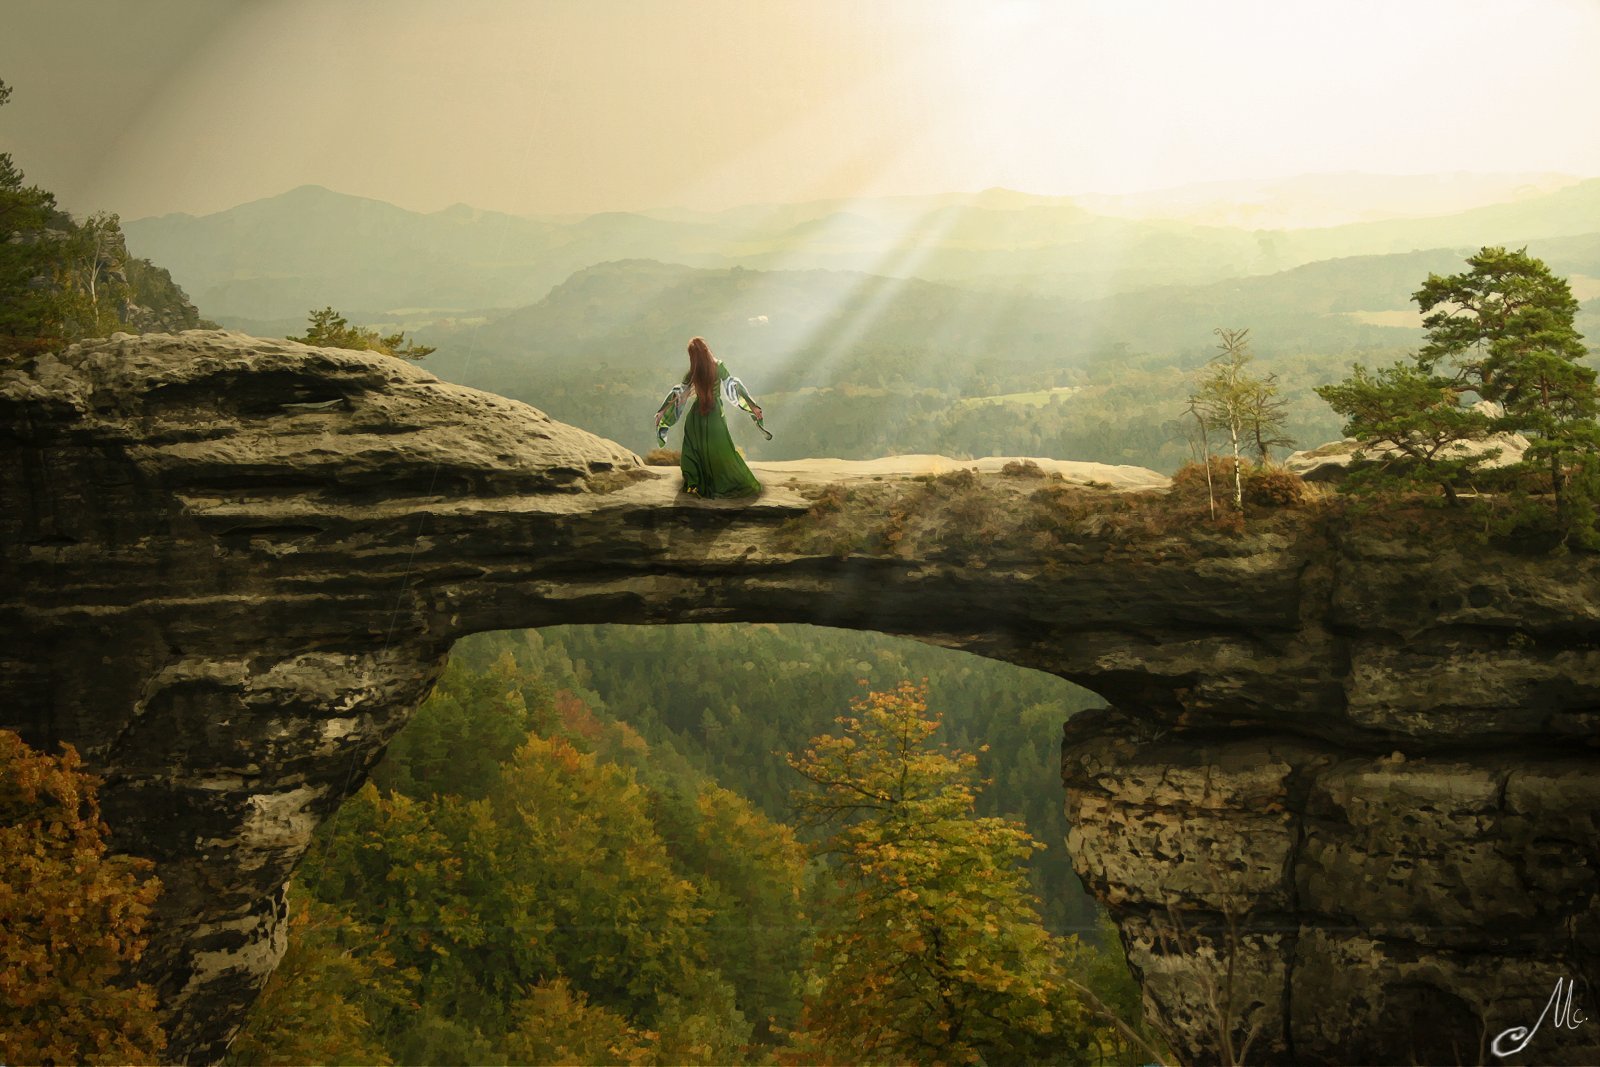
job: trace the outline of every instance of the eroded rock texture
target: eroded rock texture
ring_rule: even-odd
[[[101,796],[119,848],[155,859],[166,888],[145,969],[170,1010],[174,1055],[214,1060],[283,948],[282,888],[317,822],[357,787],[433,680],[453,640],[472,631],[574,622],[796,621],[911,635],[1057,673],[1102,693],[1112,708],[1070,722],[1063,765],[1076,866],[1118,920],[1162,1031],[1185,1060],[1220,1059],[1224,1015],[1254,1061],[1476,1061],[1499,1030],[1534,1023],[1557,977],[1577,978],[1588,1023],[1558,1032],[1547,1018],[1526,1053],[1542,1061],[1600,1061],[1600,884],[1595,729],[1600,725],[1600,579],[1594,561],[1403,548],[1318,531],[1231,539],[1186,532],[1132,546],[1086,536],[1049,564],[1023,557],[886,559],[797,554],[777,530],[807,510],[798,493],[775,484],[753,505],[679,498],[675,472],[641,469],[632,453],[512,402],[448,385],[401,361],[211,331],[94,342],[0,375],[0,535],[6,579],[0,594],[1,721],[37,746],[72,741],[106,779]]]

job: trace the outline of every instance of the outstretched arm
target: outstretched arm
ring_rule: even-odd
[[[750,395],[741,381],[737,377],[729,375],[724,383],[725,397],[750,415],[767,439],[771,440],[773,435],[765,429],[763,422],[763,411]]]
[[[669,429],[678,421],[690,391],[689,384],[681,383],[673,387],[656,413],[655,420],[656,434],[659,446],[664,446]]]

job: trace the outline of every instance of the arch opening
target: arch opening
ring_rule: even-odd
[[[724,982],[744,1019],[757,1021],[746,1038],[776,1045],[798,1024],[794,991],[804,972],[807,928],[769,928],[782,919],[770,898],[753,894],[729,909],[731,886],[718,880],[742,858],[706,853],[710,823],[724,817],[753,828],[752,855],[778,841],[807,840],[788,804],[789,792],[805,783],[783,760],[822,733],[835,733],[853,698],[921,680],[940,724],[935,744],[977,754],[983,787],[975,815],[1012,819],[1044,846],[1025,866],[1045,929],[1079,936],[1078,966],[1127,995],[1134,985],[1103,915],[1072,872],[1065,848],[1060,760],[1062,722],[1101,698],[1054,675],[906,638],[801,624],[686,624],[668,625],[569,625],[474,634],[458,640],[432,693],[393,739],[368,784],[322,826],[295,881],[296,908],[318,916],[322,929],[292,926],[284,972],[304,986],[318,942],[374,927],[396,879],[441,894],[436,922],[412,913],[411,927],[385,922],[383,935],[403,945],[433,937],[468,969],[455,979],[485,991],[528,962],[483,952],[450,923],[452,908],[507,916],[494,901],[516,892],[548,894],[551,915],[564,916],[559,879],[616,896],[608,905],[658,943],[674,940],[654,916],[628,911],[647,877],[604,883],[613,824],[587,823],[596,841],[587,857],[550,850],[558,826],[590,817],[585,797],[533,828],[526,849],[545,863],[573,865],[534,887],[475,882],[454,889],[405,868],[434,862],[417,854],[418,834],[445,844],[438,854],[475,871],[486,825],[506,817],[506,796],[553,798],[551,791],[526,792],[529,772],[587,783],[615,820],[626,820],[641,793],[634,833],[659,841],[661,857],[694,887],[730,952],[706,951],[721,971],[682,994],[685,1010],[713,1013]],[[488,1049],[482,998],[443,997],[422,978],[411,996],[424,1003],[419,1029],[454,1033],[457,1044],[426,1049],[433,1059]],[[245,1050],[260,1050],[291,992],[275,979],[240,1036]],[[603,1005],[611,992],[605,976],[571,972],[560,979]],[[514,918],[484,932],[488,941],[515,944],[530,933]],[[552,942],[570,941],[579,918],[567,915],[537,935]],[[611,1001],[641,1013],[638,1025],[661,1028],[644,995]],[[808,866],[805,924],[823,921],[813,911],[820,867]],[[739,869],[750,884],[779,877],[758,864]],[[372,854],[386,854],[396,873],[376,880]],[[614,948],[628,959],[641,950],[624,936]],[[664,983],[661,958],[639,956]],[[479,822],[463,822],[459,813],[476,803]],[[759,950],[759,958],[735,959],[734,947]],[[520,867],[501,858],[507,880]],[[703,916],[678,920],[699,931]],[[590,931],[601,942],[615,932]]]

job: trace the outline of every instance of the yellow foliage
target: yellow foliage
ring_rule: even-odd
[[[81,770],[81,759],[69,744],[58,758],[34,752],[13,732],[0,730],[0,909],[0,1045],[0,1063],[154,1063],[167,1040],[158,1022],[156,994],[150,985],[126,982],[126,969],[139,959],[148,939],[142,933],[160,887],[148,860],[106,854],[105,833],[96,797],[97,780]]]

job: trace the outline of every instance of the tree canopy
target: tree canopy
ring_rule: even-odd
[[[52,193],[28,183],[9,153],[0,153],[0,354],[30,355],[89,337],[104,336],[121,329],[136,332],[149,329],[175,330],[208,326],[168,272],[130,254],[116,213],[96,212],[80,223],[58,207]],[[12,89],[0,80],[0,107],[8,100]]]
[[[140,958],[147,940],[142,931],[160,888],[146,860],[108,854],[96,793],[97,781],[81,770],[81,760],[70,745],[57,758],[35,752],[12,731],[0,730],[0,931],[0,1063],[156,1063],[166,1041],[157,1017],[154,989],[127,981],[127,968]]]
[[[64,216],[57,210],[54,195],[37,186],[28,185],[9,152],[0,152],[0,349],[14,350],[38,347],[62,335],[60,310],[49,288],[55,252],[44,233]],[[6,103],[13,90],[0,80],[0,107]]]
[[[1056,940],[1042,927],[1020,863],[1041,846],[1011,819],[975,817],[976,755],[937,749],[931,742],[940,720],[926,714],[926,688],[907,682],[888,692],[873,692],[851,703],[853,715],[837,720],[841,733],[822,735],[788,762],[812,787],[795,795],[795,807],[805,820],[834,828],[821,848],[836,863],[832,920],[820,927],[806,1002],[805,1034],[824,1054],[848,1062],[1087,1062],[1092,1035],[1086,1012],[1064,980],[1064,960],[1076,939]]]
[[[700,769],[712,765],[727,785],[764,793],[771,750],[788,736],[763,727],[803,716],[827,691],[794,684],[824,661],[844,661],[853,671],[902,673],[898,657],[853,649],[831,630],[688,626],[677,628],[578,628],[480,635],[460,643],[438,685],[363,788],[324,827],[298,870],[291,897],[290,949],[229,1056],[235,1062],[629,1062],[673,1063],[814,1062],[819,1050],[801,1003],[820,973],[808,965],[815,933],[839,930],[852,914],[847,895],[817,889],[822,860],[808,862],[801,829],[784,825]],[[1018,811],[1025,799],[1049,806],[1052,739],[1067,711],[1058,705],[1021,702],[990,674],[1000,666],[944,652],[950,690],[992,706],[974,710],[971,728],[990,718],[994,699],[1017,703],[1016,733],[1038,737],[1038,748],[1010,749],[996,768],[1023,778],[988,801]],[[988,878],[1003,889],[995,916],[1007,917],[1011,889],[1021,888],[1031,932],[1001,936],[998,962],[971,964],[974,974],[1015,964],[1019,945],[1083,978],[1136,1017],[1136,989],[1115,946],[1092,955],[1040,930],[1025,868]],[[952,944],[991,939],[983,915],[951,927]],[[1033,848],[1030,835],[1003,819],[1011,828],[996,862]],[[683,648],[725,660],[734,651],[748,659],[709,674]],[[1079,1059],[1075,1030],[1035,1059]],[[1127,1052],[1106,1027],[1092,1027],[1086,1039]],[[972,861],[959,836],[941,871]],[[663,720],[683,721],[682,735],[641,710],[653,704]],[[780,756],[772,788],[793,784]],[[1021,692],[1030,692],[1028,672],[1011,671]],[[975,800],[974,766],[961,771]],[[1037,782],[1013,763],[1037,764]],[[610,698],[586,687],[604,678]],[[985,732],[1012,745],[997,723]]]
[[[1595,368],[1583,362],[1589,353],[1573,323],[1579,306],[1566,280],[1556,277],[1542,261],[1522,251],[1487,246],[1466,260],[1467,270],[1447,276],[1432,274],[1412,296],[1422,312],[1427,341],[1412,359],[1373,374],[1358,364],[1345,381],[1316,390],[1346,420],[1345,433],[1362,440],[1365,454],[1375,445],[1386,453],[1387,482],[1438,484],[1451,502],[1457,501],[1457,488],[1497,452],[1479,443],[1493,434],[1522,434],[1531,443],[1517,469],[1541,476],[1563,538],[1595,541],[1594,501],[1600,493],[1600,401]],[[1520,492],[1527,481],[1511,485]]]

